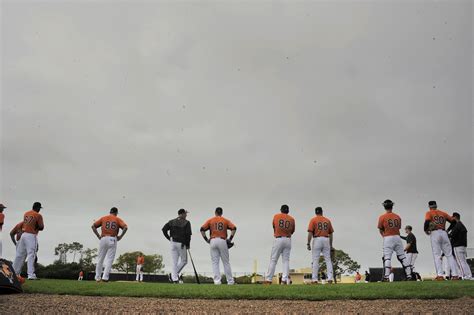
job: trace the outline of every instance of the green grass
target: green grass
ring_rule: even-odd
[[[134,283],[120,282],[98,283],[91,281],[59,280],[48,280],[44,279],[39,281],[27,281],[24,285],[24,292],[29,293],[35,293],[69,295],[108,296],[148,297],[165,298],[174,298],[231,299],[275,299],[298,300],[323,300],[356,299],[368,300],[377,299],[452,299],[462,297],[474,297],[474,281],[440,282],[429,281],[421,282],[380,283],[358,284],[316,285],[303,285],[281,286],[275,285],[268,286],[258,285],[241,285],[229,286],[225,285],[217,286],[208,284],[204,285],[191,284],[177,285],[157,283]]]

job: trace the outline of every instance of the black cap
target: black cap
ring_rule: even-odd
[[[318,214],[322,214],[323,212],[323,211],[322,207],[316,207],[315,209],[315,213]]]
[[[408,225],[404,228],[410,230],[411,231],[412,230],[412,226]]]
[[[35,210],[38,210],[42,208],[42,206],[40,202],[36,202],[34,203],[32,208]]]
[[[110,210],[110,213],[113,214],[117,214],[118,213],[118,209],[116,207],[112,207]]]
[[[222,215],[223,213],[223,209],[221,207],[217,207],[215,211],[218,215]]]
[[[282,204],[280,211],[283,213],[287,213],[285,214],[289,213],[289,206],[285,204],[283,206]]]
[[[189,212],[184,209],[179,209],[178,211],[178,215],[184,214]]]
[[[456,212],[453,212],[452,216],[458,218],[456,219],[460,219],[460,214]]]
[[[430,208],[436,208],[437,206],[437,205],[436,201],[429,201],[428,204]]]
[[[385,207],[392,207],[394,204],[394,202],[388,199],[384,201],[382,205]]]

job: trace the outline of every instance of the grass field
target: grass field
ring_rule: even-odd
[[[212,299],[249,299],[258,300],[273,299],[296,300],[330,300],[353,299],[363,300],[384,299],[451,299],[463,297],[474,297],[474,281],[440,282],[429,281],[421,282],[380,283],[358,284],[318,285],[269,286],[257,285],[242,285],[228,286],[202,285],[192,284],[178,285],[155,283],[116,282],[102,283],[96,283],[92,281],[56,280],[44,280],[37,281],[27,281],[24,286],[24,292],[29,293],[35,293],[69,295],[102,296],[153,297],[159,298]]]

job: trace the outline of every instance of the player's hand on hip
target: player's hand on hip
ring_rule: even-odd
[[[123,237],[119,236],[117,237],[117,241],[120,241],[122,238]]]
[[[308,242],[307,246],[307,250],[310,251],[311,251],[311,246]]]

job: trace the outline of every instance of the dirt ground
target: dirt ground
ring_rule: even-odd
[[[15,295],[0,296],[0,314],[16,314],[61,313],[65,314],[72,313],[98,313],[103,314],[132,313],[136,314],[155,313],[198,313],[202,314],[229,313],[235,314],[264,313],[280,314],[289,313],[324,313],[328,314],[343,313],[405,313],[474,314],[474,298],[464,298],[453,300],[385,300],[363,301],[357,300],[335,301],[320,301],[316,302],[304,301],[272,300],[259,301],[243,300],[203,300],[195,299],[191,300],[175,299],[141,298],[68,296],[32,294],[23,294]]]

